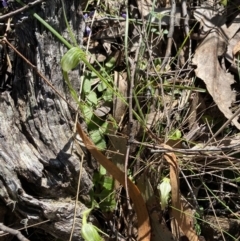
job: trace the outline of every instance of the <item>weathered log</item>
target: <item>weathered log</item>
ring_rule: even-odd
[[[62,99],[57,96],[54,92],[36,73],[24,60],[14,53],[12,70],[13,76],[11,89],[2,89],[0,94],[0,208],[2,213],[0,222],[7,226],[11,224],[11,228],[25,226],[19,222],[23,220],[27,221],[27,225],[31,225],[48,220],[50,221],[35,227],[63,240],[68,240],[72,227],[75,205],[74,200],[77,190],[77,185],[80,167],[80,159],[75,147],[73,135],[73,126],[75,114]],[[72,105],[76,105],[72,100],[63,79],[60,64],[60,59],[67,50],[57,39],[28,12],[13,17],[15,36],[15,45],[20,52],[44,74]],[[69,40],[69,35],[64,21],[61,0],[49,0],[32,9],[36,12],[61,34]],[[65,7],[69,22],[73,29],[78,43],[81,44],[84,28],[84,24],[79,0],[68,0]],[[87,209],[82,203],[78,202],[75,228],[72,240],[82,240],[80,233],[82,211]],[[83,200],[93,185],[87,173],[83,168],[80,191]],[[80,70],[76,69],[71,74],[71,80],[76,91],[80,85]],[[14,3],[14,9],[21,6]]]

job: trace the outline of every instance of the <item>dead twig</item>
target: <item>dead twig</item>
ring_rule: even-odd
[[[223,131],[226,126],[232,122],[232,120],[240,114],[240,107],[232,116],[232,117],[228,119],[216,133],[212,136],[204,146],[205,147],[214,139],[215,139],[216,136]]]
[[[25,6],[21,8],[11,12],[2,16],[0,16],[0,21],[11,17],[18,14],[19,13],[20,13],[30,8],[31,7],[32,7],[42,2],[44,0],[36,0],[35,2],[29,3],[25,5]]]
[[[128,125],[129,135],[129,139],[127,145],[125,156],[124,167],[124,178],[126,194],[127,206],[129,211],[133,210],[132,209],[130,203],[129,193],[128,188],[128,172],[127,170],[128,166],[128,162],[130,151],[130,146],[131,134],[132,116],[132,80],[130,71],[129,66],[129,62],[130,58],[128,58],[128,53],[127,46],[129,26],[128,23],[129,25],[128,18],[129,20],[128,12],[128,8],[126,8],[126,20],[125,39],[126,47],[125,52],[127,71],[127,78],[129,83],[129,87],[128,92],[130,98],[129,99],[129,121]]]
[[[45,223],[50,222],[49,218],[48,220],[43,221],[35,224],[29,225],[28,224],[27,228],[35,227]],[[4,233],[0,235],[0,237],[6,236],[10,234],[11,233],[6,232],[8,233]],[[25,227],[18,229],[18,231],[25,229]],[[4,231],[3,229],[2,231]]]
[[[172,42],[173,42],[174,26],[176,10],[176,4],[175,0],[172,0],[171,3],[171,8],[170,25],[169,29],[168,38],[167,47],[164,59],[163,60],[163,64],[162,62],[161,69],[160,68],[161,72],[165,67],[171,54]]]
[[[190,33],[189,20],[189,13],[188,15],[186,0],[182,0],[182,13],[184,20],[184,25],[185,33],[186,37],[188,37]],[[189,59],[191,59],[192,51],[191,53],[192,45],[192,41],[190,37],[189,39],[189,51],[188,55]]]
[[[23,236],[20,231],[10,228],[6,226],[2,223],[0,223],[0,230],[1,230],[8,233],[14,235],[12,236],[16,236],[20,241],[30,241],[30,240]]]
[[[137,140],[133,140],[132,143],[137,144],[151,148],[151,153],[165,153],[170,151],[187,155],[199,154],[204,155],[209,155],[210,152],[212,155],[217,152],[220,152],[231,151],[235,149],[239,149],[240,147],[240,143],[239,143],[232,145],[220,147],[213,146],[209,146],[208,148],[205,147],[197,149],[184,149],[174,148],[172,149],[166,148],[160,145],[149,144],[136,141]],[[206,153],[209,152],[208,154]]]

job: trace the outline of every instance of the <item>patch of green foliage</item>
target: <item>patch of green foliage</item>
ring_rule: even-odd
[[[101,210],[106,211],[113,211],[116,205],[114,188],[114,181],[112,177],[107,175],[106,171],[104,167],[100,166],[100,168],[99,172],[94,174],[93,182],[94,184],[94,198],[100,200],[99,204],[98,204]]]

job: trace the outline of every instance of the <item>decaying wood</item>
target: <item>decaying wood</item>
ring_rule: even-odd
[[[73,126],[74,114],[69,109],[66,103],[59,98],[49,86],[19,57],[15,55],[13,66],[14,77],[11,91],[4,90],[0,94],[0,186],[1,210],[5,208],[7,210],[4,214],[8,216],[3,225],[9,225],[13,228],[25,227],[19,221],[26,220],[28,226],[39,222],[49,220],[38,227],[48,233],[64,240],[68,240],[71,231],[75,206],[74,201],[80,167],[79,153],[75,153],[75,147],[73,143]],[[60,59],[67,50],[57,39],[38,22],[28,14],[28,18],[21,22],[22,16],[15,16],[13,20],[16,24],[15,33],[18,50],[40,70],[65,97],[74,105],[63,79],[60,66]],[[43,6],[39,6],[33,9],[61,34],[68,39],[68,34],[63,15],[61,1],[50,0]],[[80,45],[84,28],[79,1],[71,0],[66,2],[66,12],[77,38]],[[81,214],[87,208],[79,202],[78,206],[73,240],[82,240],[80,233],[81,225]],[[92,187],[92,183],[87,173],[83,170],[80,190],[80,194],[83,199]],[[72,83],[76,90],[80,85],[80,70],[74,70],[71,75]]]

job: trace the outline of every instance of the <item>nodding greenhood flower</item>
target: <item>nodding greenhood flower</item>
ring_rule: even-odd
[[[82,226],[81,234],[85,241],[101,241],[103,240],[101,236],[99,234],[94,225],[87,223]]]
[[[171,191],[170,179],[168,178],[163,178],[163,180],[161,184],[159,184],[157,188],[160,190],[160,196],[161,206],[162,210],[165,210],[166,206],[167,208],[169,196]]]
[[[92,224],[87,222],[87,219],[89,215],[92,210],[93,209],[87,209],[87,210],[83,212],[82,222],[82,226],[81,233],[82,236],[85,241],[101,241],[105,240],[99,235],[99,232],[107,236],[109,236],[103,232],[97,228],[97,227]]]

